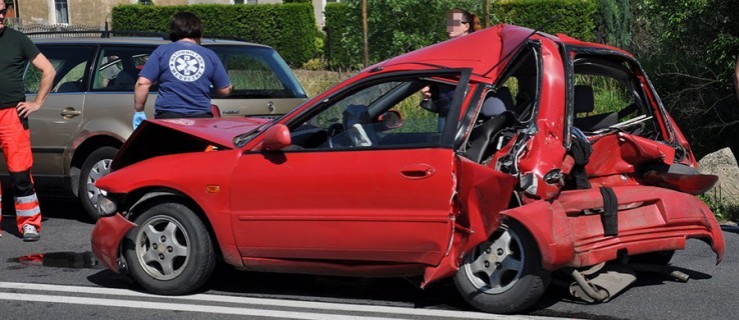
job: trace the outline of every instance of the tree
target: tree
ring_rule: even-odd
[[[652,80],[668,109],[685,133],[699,158],[708,153],[726,146],[730,147],[735,155],[739,157],[739,109],[733,86],[732,76],[739,48],[739,12],[736,8],[736,0],[637,0],[632,3],[636,23],[632,41],[633,51],[640,59],[652,76]]]

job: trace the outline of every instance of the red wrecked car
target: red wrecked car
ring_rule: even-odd
[[[501,25],[396,57],[373,66],[321,94],[276,121],[250,118],[157,120],[144,122],[117,154],[110,173],[95,184],[107,195],[98,202],[103,214],[92,232],[93,253],[112,271],[125,271],[144,288],[158,294],[185,294],[204,285],[219,259],[242,270],[370,277],[422,277],[422,286],[451,276],[463,297],[475,308],[494,313],[515,313],[529,308],[541,298],[555,270],[572,277],[571,294],[588,301],[606,301],[630,283],[646,262],[666,265],[675,250],[683,249],[688,238],[705,240],[721,261],[726,243],[713,213],[695,196],[714,185],[717,177],[698,174],[690,146],[666,111],[639,63],[629,53],[609,46],[579,41],[563,35],[554,36],[511,25]],[[597,88],[615,88],[616,98],[603,102]]]

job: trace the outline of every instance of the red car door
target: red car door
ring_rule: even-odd
[[[449,149],[411,149],[399,150],[316,152],[285,152],[282,161],[275,161],[260,154],[245,154],[239,161],[233,176],[234,190],[244,190],[244,193],[234,193],[231,198],[232,223],[237,244],[242,256],[293,259],[316,259],[390,261],[433,264],[437,262],[447,250],[452,228],[450,203],[454,185],[452,174],[453,152]]]
[[[456,128],[449,115],[457,114],[467,88],[445,78],[403,74],[403,78],[393,77],[386,81],[374,81],[347,90],[330,99],[287,122],[291,132],[292,146],[276,152],[246,153],[239,159],[232,176],[231,217],[236,243],[242,256],[283,259],[307,259],[412,263],[435,265],[449,250],[453,227],[452,200],[456,182],[453,174],[454,154],[450,141]],[[420,107],[419,102],[423,91],[431,86],[441,93],[435,108]],[[382,119],[389,113],[394,119],[390,127]],[[445,114],[437,110],[452,110]]]

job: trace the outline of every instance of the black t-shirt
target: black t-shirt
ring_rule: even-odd
[[[25,100],[25,91],[23,77],[24,66],[27,61],[32,61],[40,52],[33,42],[24,34],[16,30],[6,27],[0,30],[0,62],[0,107]]]

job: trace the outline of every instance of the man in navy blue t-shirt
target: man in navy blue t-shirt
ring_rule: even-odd
[[[210,89],[212,85],[217,96],[224,96],[229,95],[233,88],[222,63],[213,51],[200,45],[203,29],[202,23],[196,15],[188,12],[181,12],[174,15],[169,25],[172,43],[159,46],[151,55],[140,72],[134,91],[134,110],[133,124],[134,130],[145,118],[144,110],[150,86],[155,83],[159,83],[158,95],[155,101],[155,118],[208,118],[213,116],[211,112]]]

